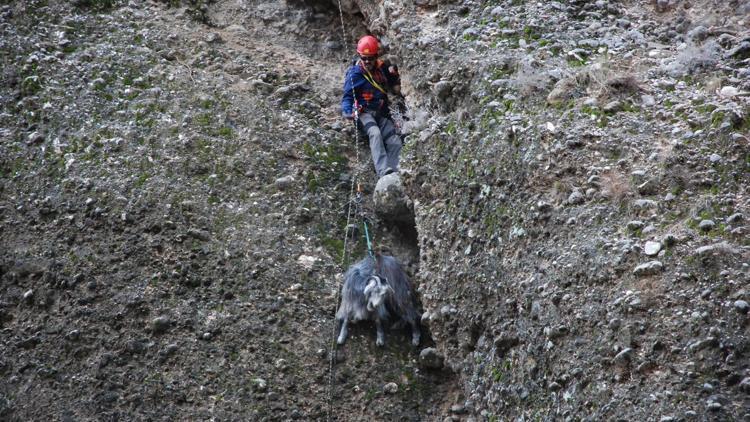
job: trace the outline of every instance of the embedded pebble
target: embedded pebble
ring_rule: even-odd
[[[275,180],[275,186],[280,190],[285,190],[289,188],[294,184],[295,180],[293,176],[290,175],[288,176],[281,177]]]
[[[715,222],[711,220],[701,220],[698,225],[698,228],[703,231],[708,231],[712,230],[715,226]]]
[[[724,407],[719,403],[714,401],[708,401],[706,406],[709,411],[715,412],[720,410]]]
[[[169,318],[165,316],[160,316],[153,319],[151,326],[154,333],[158,334],[166,332],[170,328],[171,322]]]
[[[568,199],[568,203],[572,205],[577,205],[582,203],[585,201],[585,197],[580,191],[576,190],[569,195]]]
[[[466,411],[466,409],[464,405],[459,404],[455,404],[451,406],[451,413],[454,414],[464,414]]]
[[[635,220],[627,223],[626,226],[627,229],[633,231],[643,228],[645,225],[645,223],[641,221]]]
[[[644,246],[644,253],[648,256],[654,256],[658,254],[661,250],[662,246],[660,242],[651,241],[647,241]]]
[[[254,390],[259,392],[263,392],[266,391],[267,387],[267,381],[261,378],[256,378],[251,380],[251,384]]]
[[[27,302],[31,302],[33,300],[34,294],[34,290],[30,289],[23,294],[23,300]]]
[[[645,276],[654,275],[659,273],[663,271],[663,264],[659,261],[651,261],[640,265],[635,268],[633,272],[635,276]]]
[[[398,392],[398,386],[397,384],[393,382],[388,382],[390,383],[385,384],[383,388],[384,393],[389,394],[394,394]]]
[[[740,223],[745,220],[744,219],[744,215],[740,213],[736,213],[727,218],[727,223],[732,225]]]
[[[628,364],[631,360],[633,352],[633,349],[629,348],[625,348],[616,355],[614,359],[617,364],[623,366]]]
[[[750,306],[747,301],[743,300],[737,300],[734,302],[734,306],[737,311],[743,314],[747,314],[750,309]]]

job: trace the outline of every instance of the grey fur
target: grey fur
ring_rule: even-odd
[[[351,266],[346,274],[341,296],[341,303],[335,317],[342,328],[336,343],[343,344],[348,334],[347,329],[348,322],[355,322],[363,320],[371,320],[375,321],[377,332],[377,344],[381,347],[384,343],[384,336],[382,325],[390,316],[399,318],[410,324],[412,331],[412,345],[417,346],[420,341],[419,319],[414,303],[414,298],[409,279],[394,257],[379,254],[376,259],[366,258]]]

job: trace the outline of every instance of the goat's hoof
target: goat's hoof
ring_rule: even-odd
[[[419,346],[420,342],[420,338],[413,338],[411,344],[416,347]]]
[[[376,341],[376,345],[380,347],[383,347],[384,345],[384,341],[379,339],[377,340]]]
[[[338,338],[337,340],[337,344],[339,345],[343,345],[345,343],[345,339],[343,338]]]

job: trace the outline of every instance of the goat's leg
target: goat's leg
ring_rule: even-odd
[[[343,320],[340,320],[341,327],[340,329],[340,333],[337,340],[337,344],[342,345],[345,341],[347,337],[348,333],[347,330],[348,318],[344,318]]]
[[[384,344],[384,335],[383,324],[381,320],[382,319],[376,318],[375,322],[376,326],[376,330],[377,336],[376,343],[377,345],[382,347]]]
[[[415,319],[413,319],[409,321],[409,322],[411,326],[412,334],[412,345],[416,347],[417,346],[419,345],[421,338],[421,334],[419,326],[419,322]]]

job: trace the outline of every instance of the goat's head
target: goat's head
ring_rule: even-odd
[[[388,294],[392,293],[393,290],[386,280],[374,275],[369,278],[363,293],[367,299],[367,310],[371,312],[376,308],[383,304]]]

